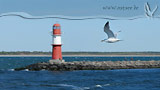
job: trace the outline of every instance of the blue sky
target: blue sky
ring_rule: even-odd
[[[137,19],[133,20],[112,20],[102,19],[80,20],[74,20],[76,21],[71,20],[55,19],[54,18],[50,19],[31,20],[18,17],[14,16],[9,16],[7,17],[0,17],[0,51],[51,51],[52,37],[50,32],[54,23],[59,22],[57,23],[61,24],[62,34],[62,44],[63,42],[62,50],[65,51],[91,51],[106,52],[127,51],[160,51],[160,47],[159,49],[160,43],[159,41],[160,35],[159,36],[160,31],[160,19],[156,18],[148,18],[144,16],[144,18]],[[108,21],[110,21],[110,27],[113,32],[116,32],[120,30],[122,31],[118,36],[118,38],[122,39],[123,41],[111,44],[107,43],[101,42],[102,39],[107,38],[107,36],[103,31],[104,24]]]

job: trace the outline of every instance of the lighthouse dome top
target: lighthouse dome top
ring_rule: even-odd
[[[60,27],[60,24],[57,23],[52,26],[59,27]]]

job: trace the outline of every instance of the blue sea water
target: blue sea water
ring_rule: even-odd
[[[0,90],[160,90],[160,69],[128,69],[108,70],[89,70],[69,71],[30,71],[26,70],[22,71],[14,71],[14,68],[21,67],[34,63],[41,62],[46,62],[52,57],[0,57]],[[160,57],[64,57],[65,61],[128,61],[132,59],[133,60],[160,60]]]

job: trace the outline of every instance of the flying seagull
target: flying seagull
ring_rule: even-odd
[[[148,1],[145,5],[144,10],[145,8],[145,13],[147,17],[153,17],[155,13],[158,8],[157,4],[156,6],[153,10],[152,12],[150,6],[148,3]]]
[[[105,39],[100,42],[114,43],[119,41],[123,41],[119,39],[118,40],[117,35],[118,33],[122,31],[119,31],[115,34],[111,31],[109,26],[109,22],[107,22],[104,27],[104,32],[108,35],[108,39]]]

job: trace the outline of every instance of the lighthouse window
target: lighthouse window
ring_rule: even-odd
[[[54,29],[56,29],[55,25],[53,28]]]
[[[58,27],[54,26],[53,29],[60,29],[60,27]]]
[[[57,27],[57,29],[60,29],[60,27]]]
[[[58,27],[54,26],[53,29],[58,29]]]

